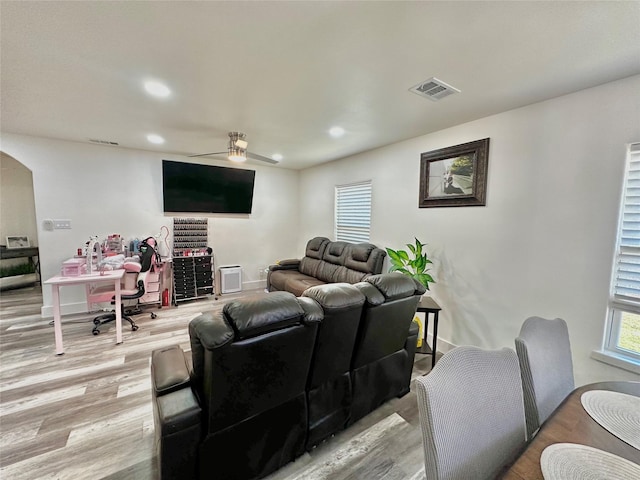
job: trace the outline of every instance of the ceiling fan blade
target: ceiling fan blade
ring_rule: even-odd
[[[189,158],[206,156],[215,155],[225,154],[225,155],[229,152],[225,151],[222,151],[224,152],[215,152],[200,154],[194,155],[190,155],[188,156]]]
[[[273,164],[278,164],[279,162],[268,157],[263,156],[253,153],[249,152],[246,152],[247,157],[250,158],[268,163]]]

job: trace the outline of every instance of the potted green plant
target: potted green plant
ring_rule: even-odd
[[[37,277],[35,272],[35,268],[32,264],[24,263],[19,264],[7,267],[0,267],[0,290],[3,290],[27,285],[37,282]]]
[[[423,285],[429,291],[429,283],[435,283],[433,277],[428,273],[429,269],[426,267],[433,262],[428,257],[426,252],[423,248],[425,245],[415,238],[415,245],[411,244],[407,244],[411,257],[406,250],[394,250],[390,248],[386,248],[391,264],[389,272],[397,271],[413,278]]]

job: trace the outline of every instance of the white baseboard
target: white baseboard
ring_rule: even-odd
[[[439,337],[438,336],[438,341],[436,347],[438,352],[446,353],[451,350],[457,347],[457,345],[455,345]],[[427,336],[427,340],[429,344],[429,345],[433,345],[433,335],[429,333]]]
[[[252,281],[243,281],[242,284],[243,286],[243,290],[264,290],[266,287],[266,280],[256,280]]]
[[[87,302],[77,302],[75,303],[62,304],[60,307],[61,315],[66,315],[82,313],[87,313]],[[41,316],[44,318],[53,318],[53,305],[43,305],[41,308]]]

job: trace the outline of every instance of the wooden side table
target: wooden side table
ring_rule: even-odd
[[[416,352],[419,353],[432,355],[432,368],[436,365],[436,356],[438,320],[439,312],[441,308],[432,298],[423,296],[420,301],[417,308],[417,312],[421,312],[425,313],[424,336],[423,342],[421,347],[417,348]],[[428,345],[427,339],[429,318],[429,314],[434,314],[433,331],[433,339],[432,346]]]

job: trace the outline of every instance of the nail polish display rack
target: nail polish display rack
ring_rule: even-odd
[[[174,295],[173,302],[175,306],[182,301],[205,298],[215,293],[214,284],[214,257],[212,253],[208,253],[208,220],[195,218],[173,218],[173,251]]]

